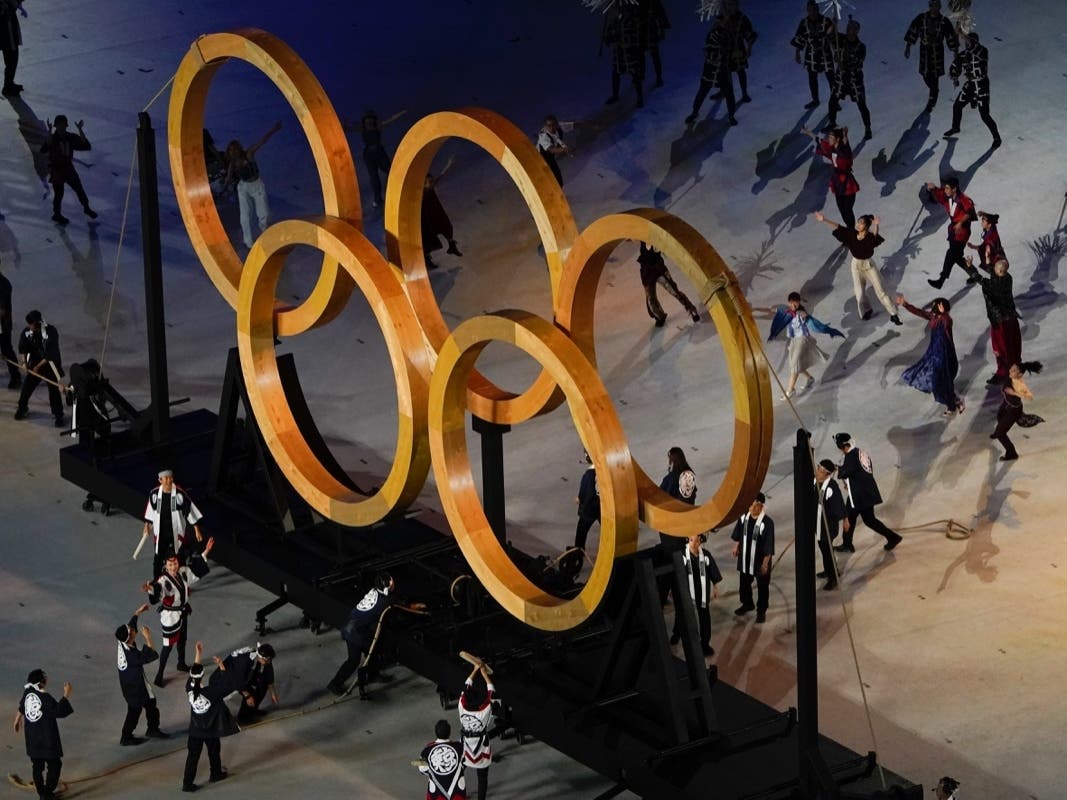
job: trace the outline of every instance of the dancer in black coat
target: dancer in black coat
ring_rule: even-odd
[[[849,433],[839,433],[834,436],[835,443],[845,457],[838,469],[838,477],[844,482],[847,514],[842,545],[833,547],[834,551],[854,553],[853,538],[857,518],[861,518],[867,526],[887,539],[884,549],[888,551],[893,550],[903,538],[875,517],[874,507],[883,502],[873,472],[873,463],[868,453],[855,446]]]
[[[150,608],[146,602],[136,610],[127,624],[119,626],[114,634],[117,640],[117,667],[120,687],[128,709],[120,734],[120,745],[127,746],[140,744],[146,740],[135,736],[134,731],[144,710],[147,722],[146,737],[166,739],[170,737],[160,729],[160,715],[155,696],[144,672],[144,666],[158,660],[159,656],[153,648],[150,631],[147,626],[139,628],[145,642],[139,650],[136,644],[138,629],[138,616]]]
[[[43,669],[35,669],[29,673],[14,722],[14,730],[17,734],[24,726],[26,751],[32,763],[34,785],[41,800],[54,800],[61,772],[63,751],[57,720],[74,713],[68,698],[73,694],[71,682],[64,683],[62,698],[58,701],[46,691],[47,677]]]

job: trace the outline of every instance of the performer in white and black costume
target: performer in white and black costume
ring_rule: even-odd
[[[466,800],[467,796],[464,772],[463,749],[459,742],[451,740],[451,727],[447,720],[441,719],[435,725],[435,739],[426,745],[421,754],[421,758],[424,764],[419,765],[419,771],[427,777],[427,787],[426,800]]]
[[[835,34],[837,39],[837,63],[836,80],[832,83],[829,105],[829,128],[837,127],[837,114],[841,109],[841,98],[851,98],[856,104],[865,128],[864,140],[872,138],[870,113],[866,101],[863,67],[866,55],[866,46],[859,38],[860,23],[850,17],[844,34]]]
[[[488,772],[492,757],[489,735],[493,719],[493,697],[495,688],[484,664],[478,663],[465,681],[465,686],[459,698],[458,707],[463,745],[463,755],[464,765],[475,769],[477,776],[478,800],[485,800],[488,787]],[[475,678],[480,675],[481,681],[476,683]]]
[[[796,49],[795,58],[796,62],[803,65],[807,72],[811,101],[804,106],[808,109],[816,108],[819,104],[818,74],[825,72],[831,93],[833,93],[836,82],[834,70],[835,66],[833,48],[836,31],[833,21],[821,14],[816,0],[808,0],[806,7],[806,16],[801,21],[793,38],[790,43]]]
[[[968,104],[973,108],[978,108],[980,117],[993,136],[992,148],[998,148],[1002,143],[997,125],[990,114],[990,85],[988,71],[988,50],[980,42],[977,32],[967,33],[965,47],[957,53],[950,68],[950,75],[955,86],[959,86],[960,79],[963,78],[963,85],[953,104],[951,128],[945,132],[944,137],[950,137],[959,133],[963,110]]]
[[[213,681],[221,675],[227,676],[231,690],[239,692],[242,698],[242,704],[238,716],[238,721],[246,721],[256,715],[262,702],[269,692],[273,704],[278,705],[278,697],[274,687],[275,679],[273,660],[275,656],[275,649],[268,643],[257,643],[256,647],[245,647],[234,651],[224,659],[225,672],[218,671],[211,676]]]
[[[815,489],[819,501],[817,507],[817,526],[818,544],[822,557],[823,569],[815,577],[827,579],[824,590],[833,590],[838,584],[838,574],[832,551],[832,542],[838,534],[839,524],[843,521],[846,531],[850,530],[843,494],[833,476],[837,467],[830,459],[824,459],[815,466]]]
[[[58,701],[46,691],[47,676],[42,669],[35,669],[29,673],[14,722],[14,730],[16,734],[25,725],[25,739],[27,755],[31,758],[34,785],[41,800],[54,800],[62,766],[63,751],[57,720],[74,713],[68,698],[72,695],[72,685],[68,682],[63,685],[63,697]],[[44,772],[47,766],[47,778]]]
[[[164,671],[172,648],[176,646],[178,653],[177,671],[188,672],[186,661],[187,618],[191,611],[189,603],[190,587],[210,571],[206,559],[214,545],[214,538],[209,538],[203,555],[193,555],[188,566],[181,566],[176,555],[169,556],[164,565],[164,572],[153,581],[145,583],[141,589],[149,594],[149,604],[158,605],[163,642],[157,674],[154,681],[156,686],[162,687]]]
[[[765,514],[765,495],[759,492],[747,511],[737,522],[731,538],[735,542],[732,553],[737,559],[737,568],[739,572],[739,593],[741,605],[734,613],[740,617],[753,609],[757,610],[756,623],[763,623],[769,603],[769,588],[771,572],[771,564],[775,549],[773,520]],[[752,587],[753,579],[757,585],[757,600],[753,604]]]
[[[176,485],[173,473],[169,468],[158,472],[159,485],[150,492],[144,515],[143,538],[152,533],[155,539],[155,544],[152,576],[156,577],[162,573],[165,560],[172,555],[178,556],[179,564],[185,564],[193,547],[186,527],[192,525],[197,543],[203,541],[203,535],[198,524],[203,516],[187,493]]]
[[[704,535],[697,535],[689,538],[682,556],[690,596],[695,604],[702,650],[705,655],[714,655],[714,650],[710,645],[711,626],[710,613],[710,601],[719,597],[718,585],[723,579],[714,557],[706,549],[701,548],[705,540]],[[670,642],[675,645],[681,638],[682,615],[680,609],[680,603],[676,603],[674,626]]]
[[[186,683],[186,691],[190,709],[190,720],[188,733],[187,756],[183,778],[182,791],[193,792],[199,788],[195,783],[199,759],[205,746],[208,752],[209,766],[209,782],[218,782],[230,776],[221,764],[221,738],[238,733],[240,729],[223,700],[228,691],[229,685],[227,681],[210,681],[204,686],[202,659],[203,645],[198,641],[195,646],[195,658]],[[226,668],[222,660],[214,656],[218,671],[225,672]]]
[[[170,737],[160,729],[160,714],[154,694],[145,675],[144,666],[157,660],[159,656],[153,648],[150,630],[146,625],[140,629],[145,642],[139,650],[136,644],[138,629],[138,616],[150,607],[147,603],[139,607],[131,617],[128,623],[117,628],[115,634],[117,641],[117,667],[120,687],[127,704],[127,713],[121,730],[120,745],[129,746],[144,743],[144,739],[135,736],[134,731],[144,710],[147,722],[146,737],[164,739]]]
[[[867,526],[887,540],[884,549],[891,552],[903,539],[874,516],[874,507],[883,502],[873,472],[873,462],[869,454],[856,446],[849,433],[839,433],[834,436],[836,446],[845,455],[838,469],[838,476],[844,483],[844,494],[846,501],[847,523],[844,528],[843,543],[833,548],[839,552],[855,552],[853,542],[857,518],[862,518]]]
[[[929,10],[916,16],[911,23],[906,33],[905,58],[910,58],[911,47],[918,42],[920,48],[919,71],[929,90],[929,98],[924,112],[930,113],[936,105],[939,95],[939,79],[945,73],[944,44],[955,52],[959,45],[958,37],[950,21],[941,14],[941,0],[929,0]]]
[[[563,126],[554,115],[550,115],[545,118],[545,123],[539,133],[537,141],[537,148],[549,167],[560,186],[565,185],[556,156],[573,155],[573,149],[562,140]]]

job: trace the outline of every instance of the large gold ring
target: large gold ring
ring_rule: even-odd
[[[218,68],[230,58],[237,58],[259,69],[273,81],[293,108],[311,147],[321,183],[325,213],[360,226],[361,210],[357,180],[348,142],[338,118],[320,83],[304,62],[283,41],[261,30],[245,29],[233,32],[204,35],[195,41],[181,63],[174,78],[169,107],[168,132],[170,162],[178,205],[196,254],[224,299],[235,309],[243,265],[221,222],[208,180],[203,143],[204,115],[208,90]],[[337,262],[325,256],[319,278],[309,297],[298,308],[279,307],[277,327],[280,336],[294,335],[330,321],[346,304],[353,285],[346,272],[338,269]]]

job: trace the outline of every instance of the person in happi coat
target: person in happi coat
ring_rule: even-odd
[[[836,30],[834,22],[820,13],[816,0],[808,0],[806,7],[806,15],[800,22],[793,38],[790,43],[796,50],[795,57],[796,63],[804,66],[807,72],[811,101],[804,106],[808,109],[815,109],[819,104],[818,74],[825,73],[828,85],[832,94],[836,83],[835,70],[834,43]]]
[[[914,44],[919,44],[919,71],[929,91],[928,102],[924,112],[928,114],[935,108],[939,95],[939,79],[945,72],[944,45],[954,52],[959,48],[958,36],[950,20],[941,14],[941,0],[929,0],[928,10],[916,16],[910,24],[905,36],[905,58],[910,58],[911,49]]]
[[[339,696],[347,693],[346,682],[357,669],[358,686],[361,697],[365,697],[365,686],[367,679],[367,668],[361,666],[363,654],[369,654],[376,635],[376,630],[383,614],[394,603],[396,583],[392,576],[387,573],[380,573],[375,578],[373,586],[367,591],[356,606],[352,608],[348,620],[341,630],[341,635],[347,647],[347,657],[327,685],[331,692]]]
[[[26,326],[18,340],[18,364],[25,374],[14,417],[15,421],[25,419],[29,413],[28,402],[43,378],[48,380],[47,384],[50,408],[56,427],[63,427],[65,415],[62,395],[59,385],[64,375],[57,327],[44,322],[42,313],[35,309],[26,314]]]
[[[848,228],[854,228],[856,220],[854,210],[856,200],[860,187],[853,172],[854,157],[849,141],[847,127],[831,129],[821,138],[805,127],[801,129],[802,133],[812,139],[815,144],[814,155],[829,162],[832,168],[829,186],[830,191],[833,195],[844,224]]]
[[[237,733],[241,730],[223,700],[231,688],[228,680],[204,681],[204,669],[202,663],[203,643],[198,641],[195,646],[195,656],[185,688],[190,710],[186,761],[183,775],[182,792],[194,792],[199,788],[195,783],[199,760],[206,746],[209,762],[209,782],[215,783],[230,777],[221,762],[221,738]],[[212,656],[219,672],[226,672],[225,663],[217,656]]]
[[[815,489],[819,500],[817,508],[817,526],[818,544],[822,559],[823,568],[815,577],[826,579],[823,590],[831,590],[837,587],[839,577],[833,556],[832,543],[838,534],[839,524],[844,524],[846,532],[850,530],[842,490],[833,476],[837,468],[833,461],[825,458],[815,466]]]
[[[890,529],[875,516],[873,508],[883,502],[873,471],[873,462],[868,452],[856,446],[850,434],[841,432],[834,435],[835,444],[844,456],[837,472],[838,478],[843,482],[846,501],[846,524],[842,525],[844,531],[842,544],[833,547],[834,551],[854,553],[853,537],[856,529],[857,518],[861,518],[869,528],[888,540],[883,549],[891,552],[904,538]]]
[[[139,628],[145,643],[137,648],[138,616],[149,608],[149,604],[145,603],[136,610],[127,624],[119,626],[115,632],[117,642],[117,667],[120,687],[127,706],[127,711],[120,734],[120,745],[127,746],[140,744],[146,740],[133,735],[143,710],[147,723],[146,737],[164,739],[170,737],[160,729],[160,714],[154,694],[145,674],[144,666],[157,660],[159,656],[153,648],[150,630],[147,626]]]
[[[426,800],[467,800],[462,743],[451,740],[451,727],[447,720],[437,720],[434,729],[435,739],[427,744],[422,750],[419,771],[427,777],[427,785]]]
[[[206,559],[214,545],[214,538],[209,538],[203,554],[197,554],[190,558],[188,566],[181,566],[177,555],[170,555],[164,563],[164,571],[153,581],[145,583],[141,588],[149,595],[149,604],[158,605],[163,642],[158,669],[154,682],[156,686],[162,687],[165,668],[172,648],[176,648],[178,653],[177,671],[188,672],[189,668],[186,661],[187,621],[192,609],[189,603],[190,587],[210,571]]]
[[[69,681],[63,685],[63,696],[57,701],[46,689],[48,679],[43,669],[35,669],[29,673],[14,721],[15,734],[24,728],[26,751],[32,763],[33,783],[41,800],[54,800],[61,773],[63,752],[58,723],[58,719],[66,717],[74,712],[69,700],[73,688]]]
[[[225,676],[230,683],[232,690],[240,693],[242,701],[238,716],[238,722],[248,721],[255,718],[260,711],[260,706],[268,694],[275,705],[279,702],[275,687],[275,675],[273,663],[276,650],[268,643],[258,643],[255,647],[244,647],[233,651],[223,661],[226,668],[224,672],[216,672],[212,677]]]
[[[737,559],[737,567],[739,574],[739,593],[741,604],[734,612],[736,616],[743,616],[755,608],[757,612],[756,623],[764,624],[769,603],[769,589],[773,556],[775,551],[774,522],[765,512],[766,496],[761,492],[756,495],[747,512],[738,519],[731,537],[734,542],[732,553]],[[757,598],[753,603],[752,584],[754,580],[757,586]]]
[[[22,0],[0,0],[0,51],[3,57],[4,65],[3,87],[0,93],[6,97],[18,97],[24,87],[15,82],[15,78],[19,57],[19,48],[22,44],[21,27],[18,18],[18,14],[26,14],[22,7]]]
[[[466,680],[458,702],[458,708],[463,746],[463,756],[464,766],[475,770],[477,778],[477,800],[485,800],[488,788],[488,772],[492,757],[489,735],[493,719],[493,702],[495,689],[487,669],[483,663],[479,663],[474,668]]]
[[[196,541],[203,542],[203,535],[198,524],[202,518],[202,514],[188,494],[175,483],[173,471],[165,468],[158,473],[159,485],[151,491],[145,508],[142,538],[147,537],[150,533],[154,535],[154,553],[152,571],[153,579],[161,574],[166,559],[173,555],[178,556],[179,563],[185,563],[193,549],[192,541],[188,534],[187,526],[192,526]]]
[[[965,46],[956,55],[950,68],[950,75],[956,87],[963,79],[963,85],[953,104],[951,128],[945,132],[944,138],[952,137],[959,133],[964,107],[968,105],[979,110],[979,116],[992,135],[991,147],[996,150],[1002,143],[997,125],[990,113],[990,86],[988,70],[988,49],[980,44],[979,35],[975,32],[971,32],[966,35]]]
[[[714,655],[714,650],[710,644],[711,629],[710,608],[711,601],[719,597],[718,585],[722,580],[722,575],[713,556],[702,546],[706,538],[702,534],[690,537],[682,554],[683,567],[690,596],[695,606],[698,623],[701,650],[706,655]],[[670,644],[676,644],[681,638],[682,615],[679,602],[675,609],[674,627],[670,640]]]

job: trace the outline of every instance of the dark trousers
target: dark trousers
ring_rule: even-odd
[[[700,642],[701,646],[706,649],[710,646],[711,627],[710,612],[710,607],[704,607],[702,608],[694,602],[695,609],[698,622]],[[680,609],[681,601],[675,603],[675,614],[672,635],[676,636],[680,638],[682,635],[682,613]]]
[[[29,399],[37,387],[43,381],[35,375],[28,373],[23,381],[17,407],[19,411],[27,412]],[[52,415],[57,418],[63,417],[64,411],[62,396],[58,388],[51,384],[47,384],[49,399]],[[42,370],[42,374],[46,374],[44,370],[52,371],[46,363]]]
[[[1021,362],[1021,333],[1018,319],[1013,317],[992,325],[990,331],[991,343],[997,365],[996,374],[1002,377],[1007,377],[1011,365]]]
[[[21,380],[21,374],[17,366],[18,357],[13,348],[12,339],[12,329],[10,324],[4,324],[0,329],[0,353],[7,361],[7,366],[9,373],[10,384],[18,384]],[[10,320],[10,310],[8,313],[8,320]]]
[[[954,264],[962,268],[966,268],[965,253],[966,241],[959,242],[950,240],[945,256],[941,273],[939,277],[940,282],[946,280],[950,274]]]
[[[612,75],[612,91],[611,100],[618,99],[621,82],[621,74],[613,68]],[[632,79],[634,89],[637,96],[637,104],[639,107],[643,106],[643,82],[635,74]]]
[[[832,539],[836,537],[837,533],[836,529],[832,531],[827,531],[826,526],[821,524],[818,537],[818,546],[821,554],[823,569],[829,580],[836,581],[838,577],[832,551]]]
[[[338,670],[329,684],[340,687],[344,685],[352,675],[359,667],[361,662],[364,649],[362,642],[356,643],[345,641],[347,649],[347,657]],[[364,682],[364,677],[362,672],[359,677],[361,687]]]
[[[1000,139],[998,128],[996,123],[991,116],[989,110],[990,104],[989,97],[985,97],[980,100],[978,106],[979,116],[990,132],[994,140],[999,141]],[[959,131],[961,122],[963,110],[966,104],[958,101],[953,103],[952,118],[952,122],[951,129]]]
[[[599,521],[599,517],[587,517],[579,516],[576,528],[574,546],[585,550],[586,544],[589,531],[594,523]]]
[[[991,437],[997,439],[1005,449],[1005,455],[1014,459],[1018,455],[1013,443],[1008,436],[1008,432],[1018,421],[1024,412],[1020,403],[1017,407],[1004,402],[998,410],[996,427]]]
[[[925,84],[929,90],[928,108],[931,109],[936,105],[939,97],[939,84],[940,76],[932,73],[922,75]]]
[[[10,45],[12,46],[2,48],[4,64],[4,73],[3,88],[8,89],[12,88],[15,82],[15,75],[19,58],[19,49],[17,45]]]
[[[365,149],[363,154],[366,166],[369,173],[374,200],[379,205],[383,203],[381,174],[388,175],[391,166],[390,159],[383,147],[374,149]]]
[[[753,605],[752,583],[754,578],[757,586],[757,594],[755,606],[758,613],[763,613],[768,609],[769,601],[770,569],[766,574],[748,575],[744,573],[739,573],[739,597],[742,605],[750,607]]]
[[[850,230],[854,230],[856,219],[854,211],[855,203],[857,195],[855,193],[851,194],[841,194],[834,195],[837,206],[842,218],[843,225]]]
[[[675,537],[660,533],[660,544],[656,547],[653,558],[653,563],[658,568],[673,564],[674,553],[683,549],[686,545],[686,540],[679,537]],[[656,582],[661,606],[666,605],[667,597],[671,594],[674,584],[674,573],[672,569],[657,576]]]
[[[221,745],[219,737],[205,738],[196,738],[191,735],[188,739],[188,750],[183,779],[183,786],[189,786],[194,784],[200,757],[205,745],[207,749],[209,764],[210,776],[216,778],[222,774],[221,753]]]
[[[159,731],[160,715],[155,697],[150,699],[142,706],[128,705],[127,713],[121,731],[121,738],[127,738],[132,737],[140,719],[142,708],[145,712],[148,731]]]
[[[656,86],[663,86],[662,67],[661,58],[658,46],[658,44],[653,44],[648,47],[656,78]]]
[[[810,69],[807,71],[810,94],[813,101],[819,101],[818,73]],[[832,95],[836,83],[834,70],[827,70],[825,73],[827,79],[828,87]]]
[[[186,656],[187,628],[187,618],[183,619],[178,641],[176,647],[178,654],[178,668],[187,667]],[[172,645],[164,645],[160,651],[159,664],[156,679],[157,683],[162,681],[166,664],[169,658],[172,649]]]
[[[477,778],[477,796],[478,800],[486,800],[488,788],[488,775],[489,767],[474,768]]]
[[[544,159],[557,181],[560,187],[564,186],[563,177],[560,168],[554,154],[542,150],[541,153]]]
[[[726,74],[723,78],[717,81],[712,81],[702,77],[698,90],[693,102],[692,111],[694,115],[698,113],[703,102],[714,86],[718,84],[727,106],[729,120],[733,119],[736,111],[736,101],[730,76]]]
[[[899,535],[890,529],[875,517],[873,506],[858,510],[850,508],[848,512],[849,530],[843,534],[843,544],[852,547],[857,518],[861,518],[868,528],[891,541]]]
[[[39,796],[43,798],[50,797],[58,787],[62,763],[60,758],[53,759],[31,759],[32,763],[33,782]],[[47,777],[44,776],[47,766]]]
[[[865,91],[861,89],[856,98],[856,104],[861,116],[865,131],[869,131],[871,127],[871,123],[870,112],[865,100]],[[837,124],[837,114],[842,108],[839,97],[835,89],[831,94],[828,107],[829,115],[829,125],[834,128]]]
[[[62,176],[52,176],[51,181],[53,189],[53,212],[57,215],[61,214],[61,207],[65,192],[65,185],[69,185],[75,193],[83,208],[89,208],[89,201],[78,175],[72,168],[68,173]]]

